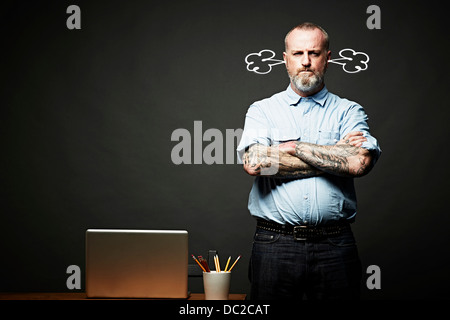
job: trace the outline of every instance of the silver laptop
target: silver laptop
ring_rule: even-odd
[[[86,234],[86,294],[88,298],[179,298],[184,299],[188,297],[188,232],[184,230],[135,230],[113,229],[87,229]]]

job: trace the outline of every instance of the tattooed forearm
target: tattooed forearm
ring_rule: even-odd
[[[364,141],[367,141],[362,132],[355,131],[347,134],[335,145],[328,145],[326,146],[296,141],[288,141],[278,145],[269,147],[257,144],[249,147],[244,156],[244,169],[251,175],[270,175],[275,177],[294,178],[301,178],[315,176],[325,173],[347,177],[358,177],[367,174],[373,166],[371,152],[361,147]]]
[[[281,151],[275,146],[269,147],[257,144],[250,147],[245,153],[243,158],[244,168],[250,175],[269,175],[273,177],[284,178],[304,178],[323,174],[324,172],[306,163],[297,157],[293,155]]]
[[[324,146],[301,142],[296,142],[295,155],[307,163],[325,172],[341,176],[354,177],[362,176],[369,172],[371,161],[371,156],[369,151],[365,149],[346,144],[339,144],[331,146]]]

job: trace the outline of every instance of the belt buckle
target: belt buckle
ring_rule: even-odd
[[[307,227],[307,226],[302,225],[300,226],[294,226],[293,231],[294,239],[300,241],[306,241],[307,239],[304,231],[306,231]]]

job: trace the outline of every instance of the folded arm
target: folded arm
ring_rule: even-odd
[[[297,157],[281,150],[276,146],[270,146],[268,147],[260,144],[256,144],[249,147],[243,156],[244,170],[249,174],[254,176],[263,175],[269,175],[274,177],[295,178],[305,178],[325,173],[306,163]]]
[[[346,137],[335,145],[325,146],[296,141],[290,142],[288,153],[295,156],[314,167],[325,172],[335,175],[347,177],[361,177],[368,173],[372,167],[372,155],[370,151],[360,147],[363,143],[353,144],[349,143],[349,139]],[[362,137],[362,133],[358,133],[361,137]]]
[[[273,177],[286,178],[305,178],[328,173],[343,176],[361,176],[365,174],[370,170],[371,156],[369,151],[360,147],[366,139],[360,132],[352,132],[345,137],[333,146],[325,146],[295,141],[291,141],[275,146],[265,146],[258,144],[253,145],[248,148],[243,157],[244,169],[247,173],[254,176],[261,175],[269,175]]]

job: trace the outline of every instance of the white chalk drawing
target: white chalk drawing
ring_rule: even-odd
[[[339,53],[340,58],[328,60],[331,63],[341,65],[343,69],[346,73],[355,73],[367,70],[370,58],[365,52],[357,52],[352,49],[347,48],[341,50]],[[275,59],[275,52],[268,49],[264,49],[257,53],[253,53],[249,54],[244,58],[247,65],[247,70],[259,74],[266,74],[271,72],[273,66],[286,63],[283,60]]]
[[[344,71],[348,73],[356,73],[362,71],[367,70],[368,67],[369,57],[366,53],[362,52],[356,52],[352,49],[343,49],[338,53],[342,58],[328,60],[329,62],[337,64],[342,65]]]
[[[266,74],[271,71],[273,66],[286,63],[283,60],[273,59],[275,56],[275,52],[271,50],[265,49],[257,53],[251,53],[245,57],[245,61],[247,64],[247,70],[259,74]]]

